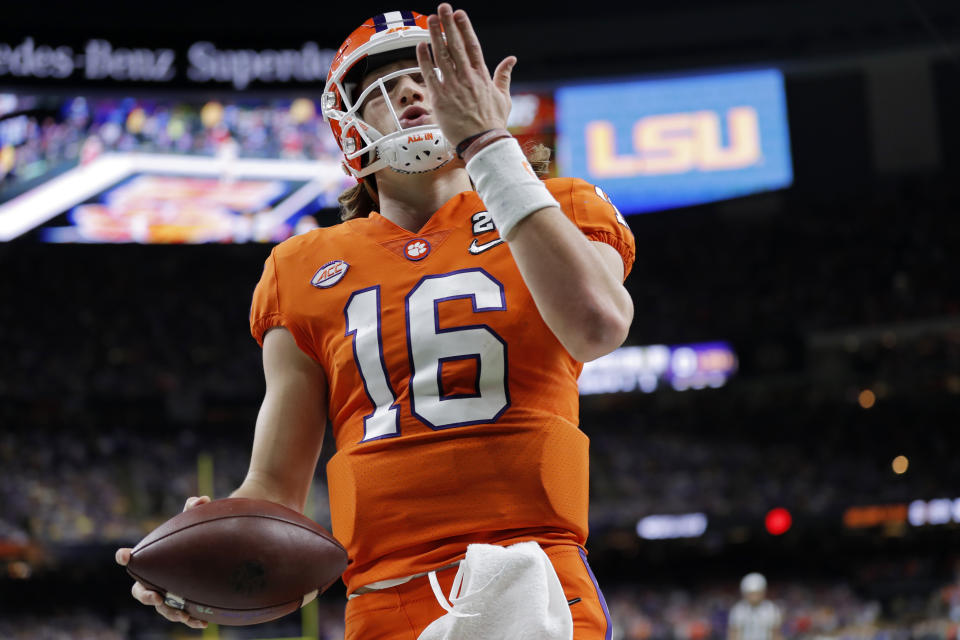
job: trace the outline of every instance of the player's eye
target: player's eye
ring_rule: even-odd
[[[384,81],[384,87],[388,93],[392,93],[395,88],[403,76],[398,76]],[[417,85],[424,86],[424,82],[422,74],[418,72],[412,73],[406,76]]]

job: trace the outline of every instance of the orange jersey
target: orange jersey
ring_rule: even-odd
[[[351,562],[343,577],[349,593],[366,584],[426,572],[462,558],[468,543],[510,543],[523,540],[584,545],[587,535],[588,477],[588,438],[578,429],[578,379],[582,366],[564,348],[543,321],[513,259],[475,191],[454,196],[416,233],[406,231],[377,213],[291,238],[274,248],[254,295],[250,318],[252,334],[261,343],[269,327],[287,327],[301,349],[323,367],[328,381],[328,412],[338,450],[327,466],[333,533],[348,550]],[[564,212],[589,239],[608,243],[621,254],[627,274],[634,260],[634,241],[628,227],[602,191],[578,179],[552,179],[545,182]]]

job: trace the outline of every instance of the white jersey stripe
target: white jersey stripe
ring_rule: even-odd
[[[404,19],[400,11],[392,11],[384,14],[384,18],[387,24],[387,28],[393,28],[400,27],[404,26]]]

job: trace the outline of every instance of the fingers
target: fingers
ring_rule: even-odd
[[[154,607],[158,613],[168,620],[175,622],[180,622],[194,629],[202,629],[207,627],[207,622],[192,617],[184,611],[172,608],[165,604],[163,596],[156,591],[149,589],[138,581],[132,585],[131,594],[136,600],[145,605]],[[184,506],[184,511],[211,502],[211,498],[207,496],[195,496],[187,499]],[[133,550],[129,548],[120,548],[115,553],[115,561],[125,567],[129,562]]]
[[[133,597],[144,605],[153,606],[158,613],[165,618],[170,621],[183,623],[193,628],[201,629],[207,627],[207,622],[192,617],[184,611],[172,608],[165,604],[162,595],[155,591],[148,589],[138,582],[135,582],[131,590]]]
[[[183,511],[185,511],[197,507],[197,506],[211,502],[211,498],[208,496],[201,496],[197,497],[195,496],[187,499],[185,503]]]
[[[443,36],[440,19],[435,15],[430,15],[427,20],[431,41],[432,49],[436,65],[440,70],[444,77],[453,77],[454,69],[454,64],[446,45]]]
[[[126,566],[129,562],[132,550],[133,549],[127,548],[119,548],[115,553],[115,560],[118,564],[122,566]]]
[[[425,42],[417,43],[416,50],[416,56],[418,64],[429,91],[434,93],[438,90],[440,81],[436,74],[434,63],[430,55],[428,46]]]
[[[207,627],[207,622],[192,617],[184,611],[178,610],[161,603],[155,606],[155,610],[163,617],[173,622],[179,622],[196,629],[202,629]]]
[[[509,56],[501,61],[494,73],[493,79],[494,83],[500,91],[509,94],[512,71],[517,61],[516,56]]]
[[[196,629],[204,629],[208,626],[207,622],[186,615],[186,619],[181,621],[189,627]]]
[[[130,592],[134,598],[143,604],[153,606],[162,605],[163,601],[162,596],[158,592],[148,589],[141,582],[134,582]]]
[[[455,65],[461,72],[470,66],[470,62],[465,49],[463,39],[459,28],[455,23],[454,13],[451,6],[447,2],[438,6],[438,13],[443,26],[443,31],[446,36],[446,47]],[[466,14],[461,10],[456,13],[464,15]]]
[[[484,60],[481,46],[466,12],[462,10],[459,10],[454,13],[454,17],[470,66],[481,72],[489,73]]]

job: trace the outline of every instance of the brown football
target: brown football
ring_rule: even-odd
[[[156,528],[133,548],[127,571],[133,578],[164,595],[167,604],[185,611],[194,618],[223,625],[251,625],[272,620],[294,611],[333,584],[347,567],[347,553],[328,531],[300,513],[270,501],[241,498],[228,498],[210,502],[181,513]]]

